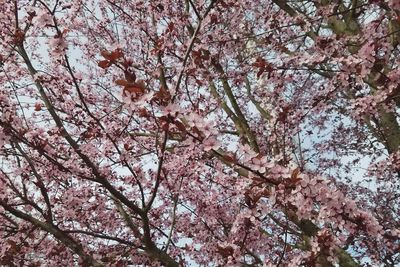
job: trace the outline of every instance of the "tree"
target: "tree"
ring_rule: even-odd
[[[15,0],[0,2],[0,31],[0,116],[0,264],[6,266],[136,266],[335,266],[394,266],[400,263],[400,222],[399,218],[400,176],[399,80],[400,6],[397,1],[365,0],[341,1],[228,0],[136,1],[107,0],[69,1]]]

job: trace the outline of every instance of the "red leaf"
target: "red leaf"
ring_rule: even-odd
[[[164,116],[160,117],[159,119],[161,127],[162,130],[167,131],[168,131],[169,127],[169,121],[168,117]]]
[[[231,155],[227,154],[222,157],[227,161],[231,163],[237,163],[237,161],[234,156],[235,155]]]
[[[292,180],[293,179],[297,179],[298,176],[300,172],[300,168],[298,167],[294,170],[293,171],[291,175]]]
[[[231,246],[223,247],[218,245],[217,247],[218,253],[222,255],[222,256],[226,258],[227,257],[231,256],[233,254],[234,250]]]
[[[144,117],[146,118],[150,116],[150,113],[146,110],[148,109],[142,108],[141,108],[137,110],[139,117]]]
[[[134,72],[126,71],[124,72],[125,76],[125,79],[130,82],[132,83],[135,82],[136,78],[136,76]]]
[[[144,92],[146,88],[145,82],[142,80],[138,80],[137,82],[133,84],[135,86],[143,89]]]
[[[143,94],[145,91],[145,87],[143,87],[143,85],[139,83],[132,83],[134,84],[129,84],[125,86],[124,91],[124,93],[128,92],[130,93],[139,94]]]
[[[173,31],[174,27],[174,23],[172,22],[171,21],[168,25],[168,31],[171,32]]]
[[[167,102],[171,99],[171,95],[169,91],[164,87],[162,86],[159,91],[154,94],[154,99],[160,100],[165,103],[166,102]]]
[[[116,82],[115,83],[118,85],[123,86],[127,86],[131,84],[126,80],[122,79],[118,79],[114,81]]]
[[[261,68],[257,73],[257,78],[261,78],[259,77],[264,73],[265,69],[263,68]]]
[[[25,32],[22,30],[18,28],[15,33],[14,40],[16,45],[17,44],[22,44],[24,42],[25,38]]]
[[[110,60],[113,61],[115,61],[123,57],[123,55],[124,55],[122,50],[121,49],[117,49],[115,50],[112,52],[111,52],[110,56]]]
[[[160,118],[159,116],[159,121],[163,123],[165,123],[169,122],[169,120],[167,116],[161,116]]]
[[[200,137],[203,138],[204,136],[200,130],[195,126],[194,126],[192,130],[194,130],[192,131]]]
[[[141,88],[132,86],[126,86],[124,89],[125,92],[133,93],[137,94],[138,93],[143,93],[143,90]]]
[[[209,17],[211,18],[210,22],[211,20],[211,24],[217,24],[218,22],[218,16],[215,14],[213,14]]]
[[[104,50],[100,52],[103,57],[107,60],[113,62],[114,62],[119,59],[124,55],[121,49],[117,49],[111,52],[111,53],[105,50]]]
[[[106,59],[110,60],[110,57],[111,55],[108,51],[104,50],[99,53]]]
[[[36,103],[35,105],[35,109],[33,110],[37,111],[39,111],[43,108],[42,107],[40,103]]]
[[[112,65],[113,64],[109,61],[107,60],[103,60],[98,62],[98,66],[104,69],[106,69]]]
[[[253,67],[258,68],[257,76],[258,78],[266,71],[271,72],[273,69],[269,63],[264,59],[262,57],[258,57],[254,63],[252,65]]]
[[[219,4],[224,8],[229,8],[229,5],[223,1],[220,1]]]
[[[266,63],[265,59],[264,59],[260,57],[258,57],[254,63],[251,65],[258,68],[265,68],[266,64]]]
[[[65,36],[70,30],[68,28],[65,28],[62,32],[62,34],[60,35]]]
[[[184,124],[179,121],[175,120],[177,121],[174,121],[174,123],[180,131],[185,132],[186,132],[186,128]]]

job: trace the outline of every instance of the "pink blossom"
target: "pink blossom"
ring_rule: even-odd
[[[214,137],[210,137],[208,138],[203,141],[204,149],[206,151],[214,150],[218,150],[220,146],[220,144],[217,139],[213,138]]]

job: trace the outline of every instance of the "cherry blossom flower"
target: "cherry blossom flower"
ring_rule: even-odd
[[[204,150],[207,151],[214,150],[218,150],[220,146],[220,144],[217,139],[213,137],[210,137],[203,140]]]

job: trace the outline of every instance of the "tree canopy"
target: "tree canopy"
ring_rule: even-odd
[[[400,262],[400,130],[399,123],[400,91],[400,2],[396,0],[323,0],[319,1],[251,0],[164,0],[150,1],[130,0],[1,0],[0,6],[0,266],[352,266],[397,266]]]

